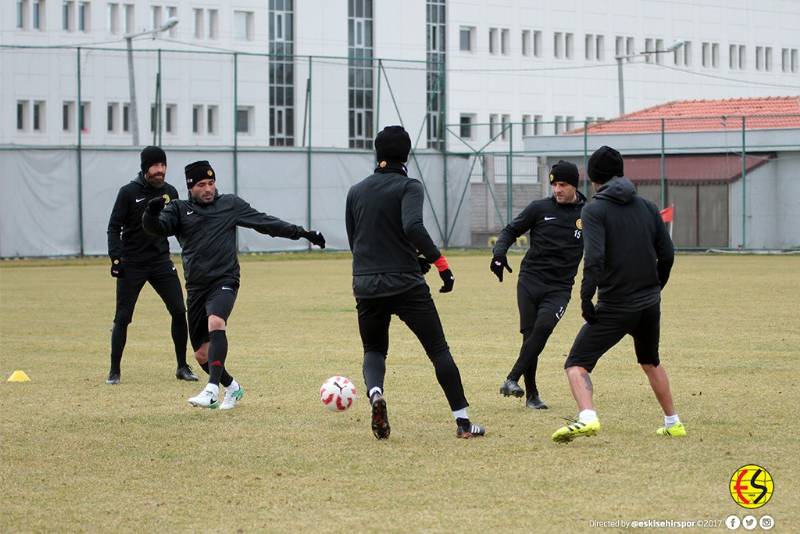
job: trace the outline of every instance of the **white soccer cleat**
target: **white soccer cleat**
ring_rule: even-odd
[[[237,401],[241,400],[244,394],[244,390],[240,385],[236,390],[226,389],[224,399],[222,403],[219,407],[220,410],[228,410],[234,408],[236,405]]]
[[[215,394],[210,390],[204,389],[201,393],[194,397],[188,399],[189,404],[196,407],[202,407],[206,408],[215,409],[219,407],[219,403],[217,398]]]

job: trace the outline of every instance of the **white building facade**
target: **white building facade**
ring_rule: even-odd
[[[370,149],[376,131],[385,124],[403,121],[419,148],[462,150],[480,147],[496,136],[492,148],[522,147],[522,135],[553,134],[581,126],[586,122],[619,115],[619,80],[616,56],[633,56],[622,61],[626,110],[631,111],[672,100],[800,94],[800,1],[696,0],[688,4],[653,0],[407,0],[238,0],[234,3],[209,0],[10,0],[0,3],[0,90],[0,145],[87,146],[131,146],[133,122],[124,35],[158,28],[171,16],[180,23],[152,38],[146,35],[133,41],[140,146],[154,140],[169,146],[301,147]],[[685,43],[670,53],[657,53],[680,41]]]

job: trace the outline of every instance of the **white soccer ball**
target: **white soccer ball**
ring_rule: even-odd
[[[329,410],[338,412],[346,410],[351,407],[356,398],[356,389],[354,385],[348,378],[339,375],[328,378],[322,385],[320,389],[320,399],[323,405],[327,407]]]

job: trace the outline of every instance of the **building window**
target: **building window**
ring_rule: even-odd
[[[510,132],[510,115],[504,114],[501,117],[501,140],[507,140]]]
[[[593,34],[585,34],[585,59],[590,60],[594,59],[595,52],[594,50],[595,42]]]
[[[75,108],[74,102],[66,101],[62,103],[62,132],[72,132],[74,129],[74,112],[75,114],[74,106]]]
[[[159,111],[157,104],[151,104],[150,113],[150,132],[154,134],[157,130],[157,126],[159,119],[158,113]]]
[[[564,48],[565,56],[568,60],[574,57],[574,35],[571,33],[564,33]]]
[[[444,87],[443,76],[445,72],[446,52],[446,9],[445,0],[427,0],[427,13],[426,17],[427,37],[426,64],[427,68],[426,87],[426,108],[427,113],[426,130],[427,148],[442,150],[444,146],[444,135],[443,126],[440,122],[443,106],[442,92]]]
[[[209,135],[213,135],[217,133],[218,110],[218,106],[214,105],[208,105],[206,112],[206,130]]]
[[[739,69],[742,70],[746,69],[747,65],[746,56],[746,45],[738,45],[738,57]]]
[[[498,48],[498,28],[489,28],[489,54],[497,54]]]
[[[757,71],[763,70],[764,59],[763,46],[756,46],[755,51],[755,67]]]
[[[109,3],[107,7],[108,7],[108,28],[110,33],[114,34],[118,34],[120,30],[119,23],[119,4],[113,3]]]
[[[508,55],[510,52],[510,29],[502,29],[500,35],[500,50],[502,55]]]
[[[218,39],[219,28],[219,24],[218,9],[208,9],[208,30],[207,34],[209,40],[214,40]]]
[[[250,41],[253,40],[253,22],[254,16],[253,12],[247,11],[234,11],[234,27],[233,38],[239,40],[246,40]]]
[[[173,18],[177,18],[177,7],[171,6],[167,8],[167,20]],[[173,25],[168,31],[169,37],[174,38],[177,36],[177,25]]]
[[[523,56],[530,56],[532,51],[531,40],[531,30],[522,30],[521,39],[521,51]]]
[[[194,134],[198,134],[202,133],[203,107],[202,105],[194,105],[192,109],[192,131]]]
[[[541,57],[543,49],[542,46],[542,32],[537,30],[533,31],[533,53],[534,57]]]
[[[673,61],[676,66],[691,66],[692,43],[689,41],[685,41],[683,45],[675,49],[673,53]]]
[[[373,85],[373,0],[348,0],[348,99],[349,115],[348,119],[349,137],[349,148],[373,149]]]
[[[703,67],[709,67],[711,62],[711,50],[710,43],[704,41],[701,46],[701,63]]]
[[[74,1],[64,1],[62,5],[62,30],[70,32],[75,30],[75,5]]]
[[[162,10],[162,6],[151,6],[151,10],[152,28],[156,29],[160,28],[163,22]]]
[[[558,59],[563,58],[563,33],[559,32],[554,32],[553,47],[554,45],[554,57]]]
[[[605,59],[605,44],[603,35],[597,35],[595,38],[595,60],[601,61]]]
[[[254,132],[253,115],[253,107],[249,106],[241,106],[237,108],[236,115],[236,133],[250,134]]]
[[[571,131],[575,127],[575,123],[574,116],[567,116],[565,119],[565,123],[566,129],[567,131]]]
[[[194,30],[193,31],[194,37],[197,39],[203,39],[204,35],[205,24],[204,19],[204,10],[196,8],[193,11]]]
[[[86,133],[90,132],[90,120],[91,104],[88,102],[81,102],[79,112],[79,121],[78,126],[81,132]]]
[[[527,136],[531,135],[531,128],[532,126],[531,115],[527,114],[523,114],[521,119],[522,125],[522,132],[523,136]]]
[[[108,103],[107,106],[107,132],[112,133],[116,132],[117,126],[117,114],[118,104],[114,103]]]
[[[474,43],[475,27],[466,27],[462,26],[459,30],[459,47],[461,51],[474,51]]]
[[[130,131],[130,109],[129,104],[122,104],[122,131],[126,133]]]
[[[798,49],[783,49],[782,54],[782,71],[796,73],[798,70]]]
[[[663,64],[663,54],[658,51],[664,50],[663,39],[656,39],[655,44],[655,60],[657,64]]]
[[[490,141],[494,139],[498,134],[498,126],[499,118],[497,114],[489,114],[489,127]]]
[[[615,41],[615,58],[622,57],[625,55],[624,49],[625,43],[625,38],[621,36],[616,36]]]
[[[32,28],[36,30],[45,30],[45,16],[46,12],[45,5],[45,0],[33,0],[32,24]]]
[[[765,70],[768,71],[772,71],[773,66],[772,53],[772,47],[765,47]]]
[[[269,67],[269,114],[270,146],[294,146],[295,142],[294,137],[294,92],[295,88],[294,73],[294,19],[293,0],[269,0],[269,50],[272,56]]]
[[[633,56],[635,53],[635,42],[634,37],[626,37],[626,56]],[[630,62],[634,58],[628,57],[626,61]]]
[[[653,63],[653,52],[655,51],[654,44],[654,40],[651,38],[645,38],[645,63]]]
[[[27,29],[27,22],[28,0],[17,0],[16,5],[16,25],[17,29]]]
[[[91,28],[90,11],[90,2],[80,2],[78,5],[78,31],[83,32],[89,32]]]
[[[125,4],[123,13],[124,18],[123,25],[125,33],[133,33],[135,26],[135,6],[132,4]]]
[[[172,134],[176,133],[177,129],[177,104],[169,104],[165,106],[165,130],[167,134]]]
[[[475,122],[475,114],[461,114],[459,124],[460,122],[460,129],[459,134],[461,138],[466,139],[473,139],[473,125]]]
[[[17,115],[16,126],[18,131],[26,131],[28,128],[27,122],[28,122],[28,101],[17,101]]]
[[[533,135],[541,135],[542,133],[542,128],[543,116],[541,115],[534,115],[533,124]]]

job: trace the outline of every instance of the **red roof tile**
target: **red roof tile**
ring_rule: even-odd
[[[789,97],[768,97],[735,99],[675,101],[627,114],[622,117],[599,123],[588,127],[588,133],[593,134],[654,133],[661,131],[661,119],[665,119],[664,129],[671,132],[740,130],[742,126],[741,116],[746,116],[745,128],[753,129],[800,128],[800,95]],[[567,132],[568,135],[583,134],[583,128]]]

